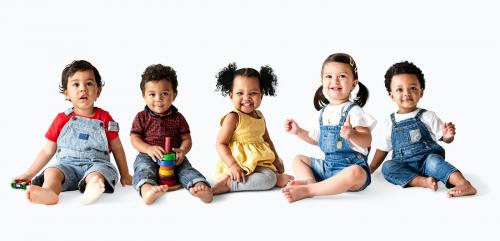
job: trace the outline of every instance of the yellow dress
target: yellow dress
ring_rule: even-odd
[[[232,136],[228,146],[231,151],[232,155],[236,161],[249,176],[256,168],[258,166],[266,167],[276,172],[277,170],[273,163],[275,159],[274,153],[267,142],[265,142],[263,138],[266,129],[264,117],[261,112],[257,110],[257,115],[261,118],[254,118],[251,116],[234,109],[234,113],[238,114],[239,120],[236,128]],[[219,158],[216,170],[216,178],[219,179],[224,178],[227,174],[228,169],[225,163]],[[229,113],[221,118],[221,126],[224,119]]]

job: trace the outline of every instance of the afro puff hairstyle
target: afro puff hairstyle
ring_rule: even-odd
[[[234,62],[223,68],[216,76],[217,80],[216,91],[220,91],[223,96],[227,95],[232,91],[233,81],[236,76],[254,77],[259,80],[261,91],[263,95],[272,96],[276,96],[277,77],[274,73],[273,69],[269,66],[262,66],[259,72],[252,68],[245,68],[237,69],[236,63]]]

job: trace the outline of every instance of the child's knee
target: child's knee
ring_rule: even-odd
[[[97,172],[92,172],[88,174],[86,178],[85,177],[86,182],[93,181],[101,182],[104,183],[104,177],[101,173]]]
[[[62,171],[57,168],[51,167],[49,168],[47,168],[44,172],[44,179],[55,179],[53,178],[63,179],[64,177],[64,175]]]

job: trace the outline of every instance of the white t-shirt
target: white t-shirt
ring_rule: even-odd
[[[377,122],[373,117],[363,111],[363,109],[357,105],[354,105],[348,114],[350,117],[351,126],[355,127],[360,126],[369,128],[370,132],[375,126]],[[339,105],[327,105],[323,113],[323,125],[338,125],[340,120],[341,115],[345,108],[347,108],[347,104],[353,103],[351,102],[347,102]],[[314,119],[310,122],[309,137],[319,142],[320,132],[319,120],[319,116],[320,110]],[[368,149],[357,145],[353,143],[349,142],[352,149],[365,155],[369,154],[368,153]]]
[[[438,116],[432,111],[427,110],[421,115],[421,120],[425,125],[430,132],[430,134],[434,141],[440,140],[443,136],[443,132],[444,124]],[[382,128],[380,134],[380,138],[377,139],[376,147],[380,150],[388,152],[392,151],[391,132],[392,134],[392,123],[391,119],[389,115],[384,121],[380,128]],[[414,118],[420,110],[420,108],[416,108],[418,109],[409,113],[401,114],[395,113],[395,117],[396,123],[410,118]]]

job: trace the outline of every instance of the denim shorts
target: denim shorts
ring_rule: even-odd
[[[325,180],[335,175],[342,170],[348,167],[353,165],[357,165],[361,166],[366,173],[367,178],[363,186],[359,189],[354,191],[361,191],[365,189],[371,182],[371,177],[369,168],[364,158],[355,156],[357,157],[351,157],[339,159],[329,160],[320,159],[314,158],[310,158],[310,166],[317,182]]]
[[[85,189],[86,185],[85,179],[87,175],[93,172],[101,173],[105,180],[105,193],[114,193],[114,188],[118,180],[118,174],[117,170],[111,162],[97,159],[89,160],[73,158],[65,158],[60,160],[54,165],[48,168],[56,168],[62,172],[64,176],[64,181],[62,182],[61,191],[69,191],[78,190],[83,193]],[[33,179],[32,183],[35,185],[42,186],[44,181],[44,175],[45,169],[42,173]]]
[[[432,177],[444,183],[448,189],[454,186],[448,182],[449,177],[453,172],[458,171],[455,167],[446,161],[442,155],[436,154],[429,154],[420,161],[406,162],[398,159],[388,160],[382,165],[382,173],[385,179],[391,183],[397,185],[404,187],[408,187],[411,180],[418,176]]]

